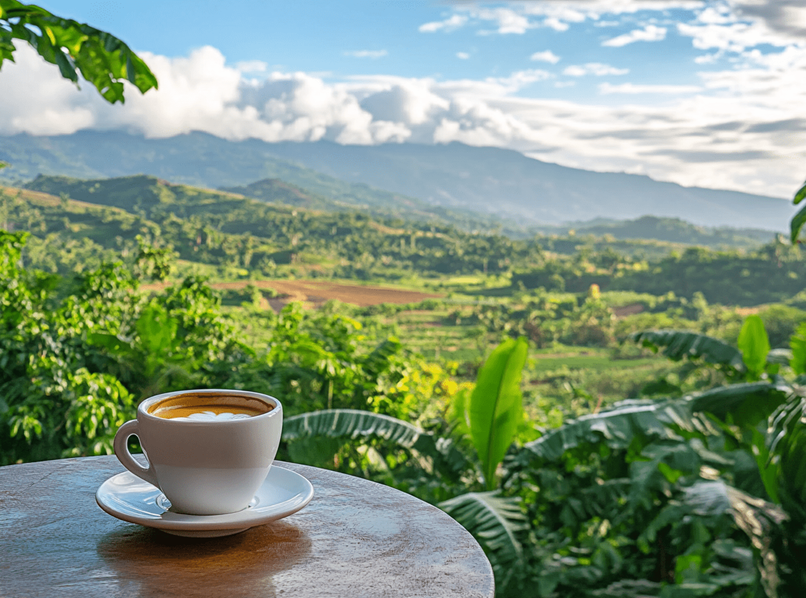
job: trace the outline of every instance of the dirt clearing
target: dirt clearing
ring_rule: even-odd
[[[317,307],[332,299],[363,307],[385,303],[403,304],[419,302],[429,298],[438,298],[442,295],[417,291],[373,286],[365,286],[325,281],[301,280],[280,280],[242,281],[223,283],[212,283],[211,286],[216,289],[241,289],[251,284],[261,289],[272,289],[281,296],[268,302],[276,309],[291,301],[305,302]],[[153,285],[145,285],[141,288],[147,289]]]

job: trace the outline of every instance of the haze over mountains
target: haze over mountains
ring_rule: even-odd
[[[389,144],[374,146],[346,146],[324,141],[301,143],[268,143],[253,139],[236,142],[197,132],[164,139],[150,139],[125,133],[83,131],[71,135],[44,137],[21,135],[0,138],[0,159],[12,165],[0,173],[5,181],[28,181],[40,173],[87,178],[113,177],[145,173],[175,182],[214,188],[240,188],[268,178],[276,178],[346,206],[370,206],[392,210],[401,206],[424,215],[445,209],[475,212],[483,216],[515,221],[524,227],[605,218],[619,220],[651,215],[678,218],[703,226],[748,228],[784,231],[795,208],[787,200],[735,192],[695,188],[655,181],[645,176],[616,173],[599,173],[542,162],[510,150],[474,147],[456,143],[445,145]]]

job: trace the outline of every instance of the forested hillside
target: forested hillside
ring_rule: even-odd
[[[761,228],[781,232],[794,211],[786,200],[730,191],[686,187],[626,173],[603,173],[542,162],[514,151],[490,147],[473,147],[459,143],[428,145],[395,143],[372,146],[342,145],[326,141],[307,143],[268,143],[255,139],[229,141],[199,131],[156,140],[124,133],[86,130],[70,135],[43,137],[20,135],[3,138],[0,159],[12,165],[0,173],[0,179],[17,184],[41,174],[63,174],[85,178],[115,177],[147,173],[175,182],[205,187],[239,187],[267,178],[277,178],[335,201],[392,210],[400,214],[430,213],[439,218],[442,209],[450,219],[438,218],[442,222],[461,223],[462,218],[483,222],[491,219],[515,230],[533,225],[557,224],[596,218],[634,219],[646,215],[684,219],[699,225]]]
[[[39,251],[39,242],[33,239],[26,254],[32,265],[62,272],[96,262],[105,250],[133,251],[137,235],[158,246],[171,247],[185,263],[233,269],[227,276],[235,276],[238,269],[262,276],[306,276],[395,281],[416,277],[435,278],[446,275],[473,274],[505,277],[497,283],[504,294],[508,287],[557,291],[583,292],[595,283],[602,290],[634,291],[659,295],[671,292],[690,299],[698,291],[710,302],[747,306],[789,299],[802,289],[806,272],[799,248],[777,240],[757,249],[720,251],[641,239],[624,240],[588,235],[539,235],[523,240],[500,234],[469,233],[452,226],[371,216],[356,210],[323,211],[299,207],[300,202],[309,205],[327,205],[303,190],[278,182],[263,182],[251,188],[260,201],[237,194],[178,185],[150,176],[89,180],[39,176],[18,193],[8,188],[4,193],[4,219],[9,230],[27,230],[50,247],[48,252]],[[705,231],[684,229],[688,239],[708,238]],[[731,238],[723,230],[722,241]]]

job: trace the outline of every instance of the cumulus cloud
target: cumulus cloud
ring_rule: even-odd
[[[536,52],[531,55],[530,60],[535,61],[540,61],[555,64],[560,61],[561,58],[553,53],[551,50],[545,50],[547,51]]]
[[[649,42],[661,41],[666,38],[667,29],[663,27],[659,27],[654,25],[648,25],[642,29],[638,29],[605,41],[601,45],[608,47],[622,47],[626,45],[640,41]]]
[[[610,65],[599,63],[588,63],[584,65],[572,65],[564,69],[563,74],[568,76],[579,77],[590,75],[598,76],[623,75],[628,74],[630,69],[614,67]]]
[[[253,137],[267,141],[328,139],[339,143],[370,144],[389,142],[441,143],[455,140],[475,145],[490,145],[531,152],[539,159],[593,170],[639,172],[685,184],[788,196],[801,181],[806,139],[802,107],[806,104],[806,47],[791,45],[774,54],[748,49],[741,54],[741,63],[724,70],[713,70],[699,74],[699,85],[685,86],[603,85],[598,89],[609,98],[585,97],[584,103],[524,96],[523,90],[565,84],[543,69],[529,69],[480,80],[367,76],[336,80],[305,73],[268,72],[259,80],[250,79],[237,67],[229,66],[219,50],[207,46],[178,59],[143,53],[160,81],[160,89],[141,96],[130,88],[125,105],[108,106],[87,83],[80,92],[26,46],[17,50],[17,64],[6,63],[0,75],[0,88],[17,91],[0,94],[0,133],[64,134],[83,129],[122,129],[152,137],[165,137],[197,130],[235,140]],[[627,70],[600,63],[573,65],[586,75],[615,75]],[[617,93],[629,99],[629,105],[611,101]]]
[[[456,57],[462,60],[466,60],[470,58],[470,54],[465,52],[456,52]]]

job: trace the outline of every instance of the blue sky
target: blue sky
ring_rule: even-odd
[[[541,160],[596,170],[640,173],[682,184],[790,196],[803,177],[806,146],[806,8],[800,0],[530,0],[518,2],[440,2],[417,0],[184,1],[43,0],[40,5],[57,14],[96,26],[120,37],[145,58],[160,78],[161,90],[139,97],[131,92],[126,105],[109,108],[86,89],[78,92],[22,49],[17,63],[0,71],[0,85],[16,91],[0,95],[0,133],[64,134],[84,128],[125,129],[157,138],[199,129],[232,139],[254,136],[268,141],[330,139],[341,143],[456,142],[513,148]]]

